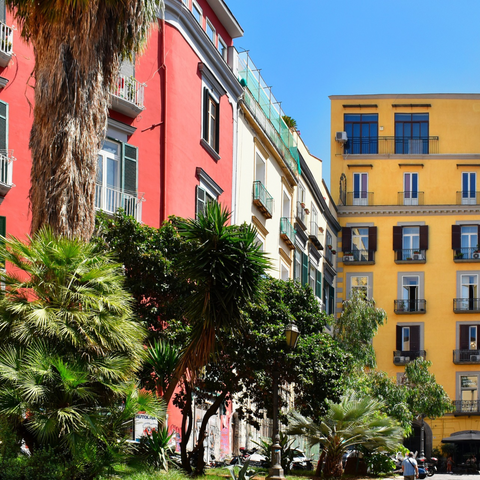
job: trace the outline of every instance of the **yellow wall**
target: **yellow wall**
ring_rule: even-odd
[[[461,190],[461,175],[463,171],[478,172],[477,181],[480,174],[480,95],[387,96],[383,95],[364,96],[331,96],[331,182],[333,199],[337,201],[339,222],[342,226],[367,224],[376,226],[378,234],[374,265],[351,265],[339,263],[337,309],[341,310],[341,302],[346,296],[346,275],[351,272],[364,273],[373,272],[373,296],[378,306],[386,310],[388,317],[386,325],[381,327],[374,341],[379,369],[393,376],[404,371],[404,367],[393,365],[393,353],[396,348],[396,325],[403,322],[424,323],[424,348],[428,360],[432,361],[432,370],[453,401],[457,399],[457,372],[480,372],[480,365],[454,365],[452,351],[459,348],[456,336],[457,322],[470,322],[480,324],[480,314],[457,314],[453,312],[453,299],[457,297],[457,271],[476,271],[480,275],[480,262],[455,263],[453,258],[451,226],[463,221],[480,223],[480,205],[457,205],[457,192]],[[429,112],[429,136],[439,136],[438,153],[426,155],[343,155],[343,145],[335,141],[335,132],[344,131],[344,114],[367,113],[378,113],[379,136],[394,136],[394,113],[420,113]],[[395,264],[393,245],[393,228],[399,222],[410,222],[428,225],[429,243],[425,263]],[[426,314],[399,315],[394,313],[394,300],[398,298],[398,272],[424,272],[424,297],[426,301]],[[347,176],[347,192],[353,191],[353,172],[367,172],[369,177],[368,191],[373,193],[373,206],[343,206],[339,201],[339,181],[342,174]],[[480,430],[480,414],[471,416],[449,416],[429,422],[433,433],[433,446],[438,445],[441,439],[456,431],[473,429]],[[399,206],[398,193],[403,191],[403,172],[418,172],[419,178],[418,190],[424,193],[424,206]],[[393,108],[392,103],[414,104],[427,103],[432,107]],[[344,108],[343,104],[377,104],[379,108]]]

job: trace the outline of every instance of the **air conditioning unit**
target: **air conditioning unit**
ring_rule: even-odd
[[[335,139],[338,142],[342,143],[346,143],[348,139],[347,137],[347,133],[344,131],[340,132],[336,132]]]
[[[470,355],[470,361],[475,362],[480,362],[480,355]]]
[[[476,252],[472,254],[473,259],[480,259],[480,253]]]
[[[400,364],[404,363],[405,359],[405,357],[401,356],[395,356],[394,359],[394,363],[396,364]]]

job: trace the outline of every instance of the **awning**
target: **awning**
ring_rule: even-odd
[[[450,437],[444,438],[442,439],[442,443],[457,443],[480,442],[480,431],[472,430],[467,430],[465,431],[461,431],[452,433]]]

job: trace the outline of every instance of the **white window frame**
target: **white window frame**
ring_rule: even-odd
[[[203,11],[202,9],[196,1],[197,0],[192,0],[192,13],[194,17],[203,29]],[[195,12],[198,12],[199,16],[199,18],[198,19]]]
[[[220,53],[220,54],[225,61],[228,61],[228,47],[226,43],[220,35],[221,34],[217,34],[218,42],[217,48]],[[222,50],[223,48],[223,52]]]
[[[283,185],[282,196],[282,217],[288,218],[288,219],[291,223],[292,213],[292,198],[290,194],[287,189]]]
[[[204,17],[206,18],[206,27],[205,32],[206,30],[207,35],[214,45],[216,46],[216,30],[213,24],[209,19],[208,17]],[[209,26],[210,28],[210,34],[209,31]]]
[[[368,205],[368,183],[369,181],[368,176],[368,172],[359,172],[353,174],[353,191],[352,196],[353,194],[352,205]],[[355,179],[357,176],[359,179],[359,189],[355,191]],[[366,190],[363,190],[362,185],[364,176],[366,179]]]
[[[353,283],[354,283],[353,278],[366,278],[367,282],[366,287],[367,289],[366,296],[369,300],[373,298],[373,272],[347,272],[346,275],[347,300],[351,297],[352,288],[364,288],[360,286],[354,286]]]
[[[255,177],[255,181],[259,181],[263,184],[262,185],[266,186],[266,174],[267,164],[266,160],[263,155],[262,155],[258,149],[255,149],[255,173],[254,171]],[[263,173],[263,175],[260,174]]]
[[[286,281],[290,279],[290,268],[284,261],[280,259],[280,279]],[[282,272],[286,272],[286,279],[285,277]]]
[[[419,176],[417,172],[404,172],[404,200],[403,205],[419,205]],[[413,179],[414,175],[416,178],[416,190],[413,190]],[[407,178],[409,178],[410,188],[409,192],[406,190]]]
[[[461,181],[461,205],[474,205],[477,203],[476,199],[477,181],[477,177],[476,172],[462,172],[461,175],[462,180]],[[475,187],[472,192],[471,186],[473,177],[475,183]],[[467,180],[465,183],[465,174]]]
[[[189,7],[189,0],[182,0],[182,2],[188,9]]]

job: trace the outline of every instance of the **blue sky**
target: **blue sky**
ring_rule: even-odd
[[[250,55],[285,112],[296,120],[303,139],[313,155],[323,158],[324,178],[329,185],[330,127],[330,103],[327,96],[337,94],[411,93],[480,93],[480,0],[341,0],[225,0],[245,32],[244,37],[235,40],[236,48],[249,50]]]

